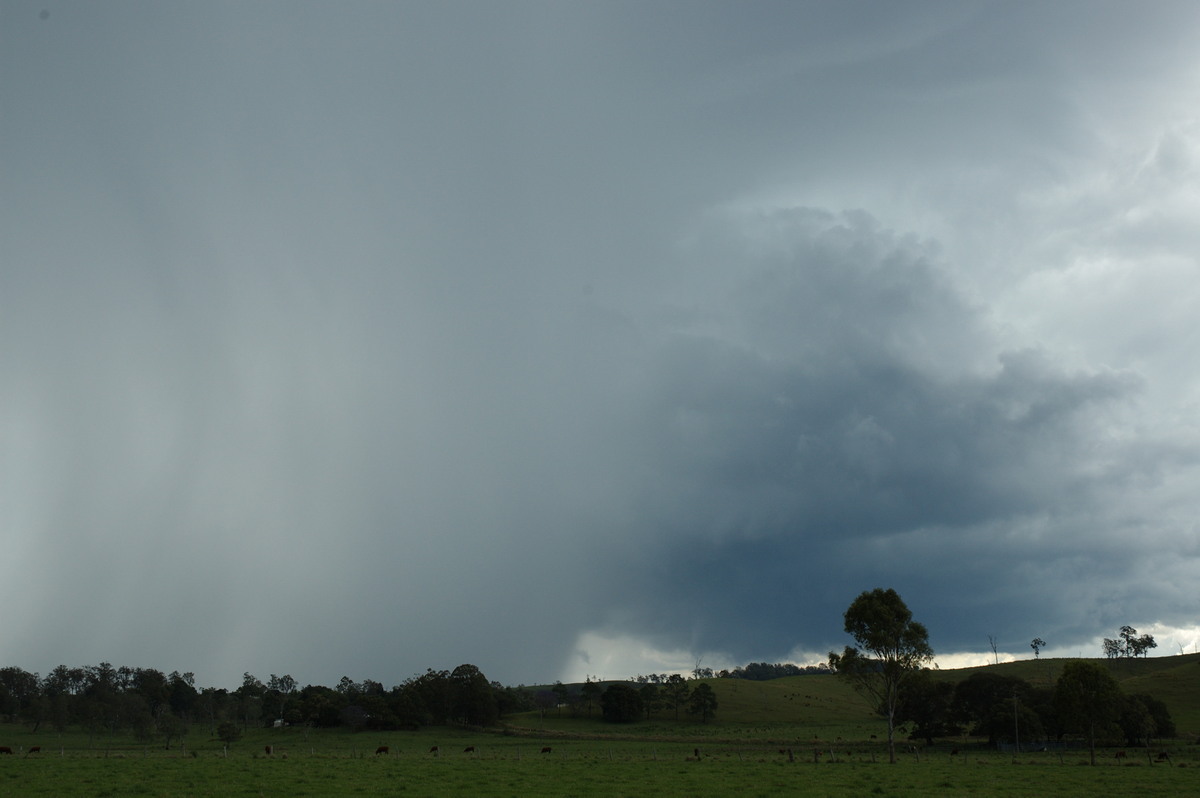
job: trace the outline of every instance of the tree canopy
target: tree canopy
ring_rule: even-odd
[[[861,593],[844,613],[844,630],[854,638],[859,647],[847,646],[841,654],[830,652],[829,663],[833,670],[851,682],[857,690],[871,701],[878,712],[887,718],[889,761],[895,762],[895,727],[901,686],[933,658],[933,651],[928,642],[928,632],[924,625],[913,620],[911,612],[895,590],[878,588]]]
[[[602,717],[609,722],[631,723],[640,719],[643,711],[642,698],[637,689],[628,684],[622,683],[615,683],[608,686],[601,696]]]
[[[688,713],[700,716],[702,722],[706,723],[714,715],[718,705],[716,696],[710,685],[701,682],[691,693],[688,703]]]
[[[1122,709],[1122,695],[1119,685],[1106,668],[1095,663],[1083,661],[1074,661],[1065,664],[1056,684],[1055,704],[1059,717],[1068,729],[1082,733],[1089,743],[1091,764],[1095,765],[1095,749],[1097,739],[1103,735],[1114,733]]]
[[[1120,628],[1118,639],[1104,638],[1102,647],[1107,658],[1114,658],[1121,657],[1128,658],[1146,656],[1149,650],[1158,646],[1153,636],[1149,634],[1137,635],[1137,630],[1127,625]]]

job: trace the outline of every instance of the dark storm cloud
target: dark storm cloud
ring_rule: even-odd
[[[1049,514],[1058,531],[1105,500],[1105,494],[1146,476],[1123,447],[1105,442],[1106,411],[1137,396],[1140,381],[1130,374],[1067,371],[1042,352],[1002,350],[990,337],[984,315],[956,295],[925,246],[881,230],[866,217],[801,210],[771,214],[772,254],[726,251],[728,292],[706,309],[691,307],[691,330],[667,333],[656,357],[646,433],[652,449],[643,509],[652,526],[642,534],[645,594],[619,611],[620,625],[645,623],[677,643],[751,658],[765,647],[784,654],[799,638],[817,644],[837,632],[841,606],[866,583],[897,581],[925,600],[924,610],[946,646],[967,646],[979,636],[978,619],[954,617],[960,602],[935,599],[967,590],[982,605],[1008,593],[1020,580],[1027,608],[1041,600],[1063,600],[1063,587],[1056,582],[1027,583],[1017,572],[1079,553],[1051,539],[1010,547],[997,543],[1018,528]],[[974,361],[957,355],[964,342],[973,342]]]

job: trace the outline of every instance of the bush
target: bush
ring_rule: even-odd
[[[629,685],[621,683],[617,683],[609,686],[601,696],[602,713],[604,720],[611,722],[631,723],[639,720],[643,711],[643,704],[641,696],[638,691]]]
[[[241,735],[241,731],[235,723],[227,722],[223,722],[217,728],[217,737],[228,745],[233,743],[240,739]]]

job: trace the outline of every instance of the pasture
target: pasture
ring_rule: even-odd
[[[209,724],[193,723],[180,747],[165,750],[162,742],[80,729],[30,731],[26,725],[0,725],[0,747],[9,746],[14,754],[0,754],[0,796],[45,796],[375,796],[740,796],[987,796],[1133,794],[1145,798],[1200,794],[1200,658],[1193,656],[1117,664],[1123,686],[1164,696],[1177,722],[1179,738],[1117,759],[1114,748],[1101,751],[1093,768],[1083,748],[1013,755],[989,749],[976,740],[958,738],[912,752],[904,740],[898,764],[887,765],[883,723],[845,683],[832,676],[801,676],[762,682],[719,680],[711,682],[720,702],[716,720],[705,725],[684,713],[661,709],[649,720],[627,725],[602,723],[595,708],[590,716],[555,710],[508,717],[504,733],[432,728],[415,731],[355,732],[342,729],[252,729],[228,748],[213,736]],[[1045,660],[997,666],[1027,678],[1053,680],[1062,662]],[[962,679],[972,670],[939,672],[941,678]],[[42,751],[25,755],[36,744]]]
[[[28,757],[16,755],[0,759],[0,794],[20,796],[153,796],[176,798],[207,796],[331,796],[360,795],[463,796],[699,796],[706,795],[775,796],[965,796],[1135,794],[1146,798],[1194,794],[1200,787],[1200,766],[1194,749],[1174,748],[1171,764],[1154,763],[1135,754],[1123,762],[1107,756],[1096,768],[1087,766],[1084,752],[1011,755],[974,749],[951,757],[949,750],[904,756],[895,766],[888,765],[882,747],[852,746],[815,755],[813,750],[793,750],[792,761],[777,749],[751,744],[705,743],[701,747],[680,741],[554,740],[549,754],[540,753],[542,741],[480,734],[466,735],[427,732],[388,735],[389,754],[376,756],[363,735],[316,734],[275,744],[272,756],[242,743],[227,753],[218,746],[204,745],[185,753],[134,747],[46,750]],[[440,753],[428,753],[435,740]]]

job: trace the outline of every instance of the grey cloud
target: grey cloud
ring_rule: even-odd
[[[1050,540],[978,555],[994,537],[1050,513],[1056,534],[1073,534],[1076,521],[1137,477],[1123,461],[1118,479],[1094,464],[1131,453],[1104,443],[1107,410],[1136,398],[1140,382],[1132,374],[1066,371],[1043,352],[996,350],[993,369],[981,372],[972,358],[931,363],[928,350],[947,337],[984,342],[989,336],[984,315],[958,297],[932,257],[859,216],[799,211],[774,218],[776,229],[791,227],[790,246],[765,259],[748,253],[736,261],[740,278],[715,305],[726,310],[722,325],[668,335],[657,355],[646,429],[655,465],[644,498],[644,516],[659,525],[642,533],[653,545],[638,606],[619,610],[620,624],[643,624],[681,644],[751,656],[764,646],[783,654],[799,639],[818,647],[835,632],[840,603],[864,584],[899,579],[918,597],[972,591],[974,604],[987,605],[1015,588],[1035,596],[1056,586],[1013,575],[1028,567],[1075,556],[1078,549]],[[955,618],[953,607],[927,607],[945,645],[967,645],[978,636],[977,619]],[[974,568],[959,553],[987,564]],[[796,618],[797,606],[805,606],[807,621]],[[693,632],[692,619],[708,631]]]
[[[1165,548],[1188,538],[1194,463],[1186,402],[1164,404],[1174,352],[1148,346],[1192,334],[1184,313],[1112,324],[1125,350],[1069,326],[1028,272],[1051,279],[1085,244],[1186,254],[1188,127],[1177,124],[1137,183],[1151,222],[1118,229],[1120,192],[1086,191],[1111,113],[1160,120],[1144,87],[1182,73],[1194,35],[1171,4],[1109,16],[1062,7],[924,3],[897,13],[872,4],[664,5],[220,3],[193,5],[66,3],[45,20],[5,2],[0,30],[0,182],[0,450],[3,604],[30,608],[6,623],[13,663],[32,669],[99,661],[195,671],[201,680],[233,685],[245,670],[330,682],[343,675],[389,680],[470,660],[495,679],[556,679],[583,632],[605,630],[758,659],[828,642],[852,594],[879,582],[914,597],[943,645],[969,645],[978,618],[1018,604],[1078,639],[1125,612],[1181,620],[1183,588],[1145,586],[1161,559],[1122,556],[1114,542],[1132,530],[1158,529]],[[1194,556],[1169,564],[1176,584],[1193,579]],[[1096,204],[1030,200],[1078,191]],[[1109,307],[1127,316],[1134,303],[1114,289]]]

